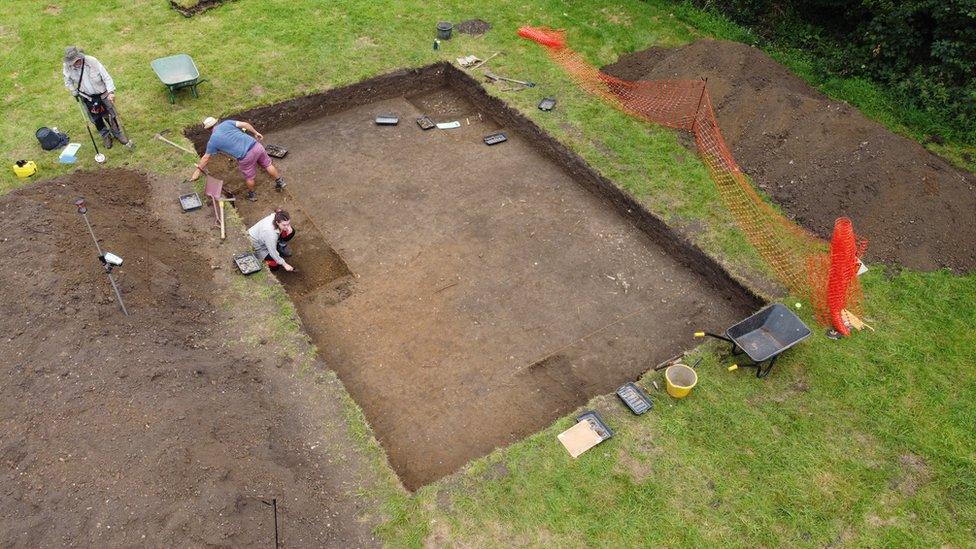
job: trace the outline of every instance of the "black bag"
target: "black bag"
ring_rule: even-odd
[[[49,151],[63,147],[68,144],[69,138],[67,134],[55,131],[47,127],[42,127],[37,130],[35,135],[41,146],[44,150]]]
[[[106,103],[97,95],[87,99],[83,99],[90,113],[95,117],[104,116],[108,112]]]

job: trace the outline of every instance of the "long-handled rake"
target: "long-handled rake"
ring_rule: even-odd
[[[164,137],[163,134],[168,130],[164,130],[154,135],[154,138],[170,145],[176,148],[185,152],[196,156],[197,153]]]

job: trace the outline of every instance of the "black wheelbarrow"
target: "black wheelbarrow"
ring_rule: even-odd
[[[767,376],[781,353],[808,337],[812,332],[795,313],[783,304],[776,303],[766,307],[727,329],[725,336],[707,332],[696,332],[695,337],[712,337],[732,343],[732,357],[744,353],[752,360],[754,364],[743,364],[742,367],[755,367],[757,371],[757,378],[763,378]],[[728,370],[734,370],[741,365],[733,364]]]
[[[171,104],[175,103],[175,92],[180,89],[189,87],[193,98],[197,97],[196,86],[206,80],[200,78],[200,74],[192,58],[186,54],[179,54],[156,59],[151,62],[151,66],[159,79],[168,89]]]

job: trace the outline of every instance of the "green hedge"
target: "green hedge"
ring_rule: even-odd
[[[823,70],[839,75],[865,77],[890,87],[902,100],[943,119],[955,139],[976,143],[976,0],[692,0],[697,6],[720,12],[735,21],[749,27],[764,40],[786,47],[802,48],[820,60]]]

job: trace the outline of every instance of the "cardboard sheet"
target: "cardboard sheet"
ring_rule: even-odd
[[[601,442],[602,438],[592,427],[588,421],[582,421],[556,436],[573,458],[576,458],[583,453]]]

